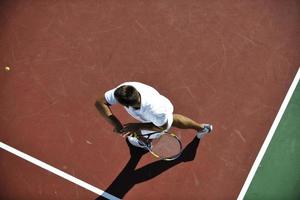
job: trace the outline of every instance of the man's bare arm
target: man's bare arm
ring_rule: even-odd
[[[122,124],[121,123],[117,118],[112,112],[110,108],[110,104],[106,101],[104,97],[100,97],[95,103],[96,108],[97,108],[100,113],[111,125],[115,127],[115,131],[119,133],[120,133],[123,128]]]
[[[125,135],[129,135],[134,132],[137,132],[141,130],[145,130],[156,131],[160,132],[166,130],[168,126],[168,122],[167,121],[164,125],[159,127],[155,125],[152,123],[131,123],[125,124],[123,129],[122,130],[123,133],[125,133]]]
[[[162,131],[166,130],[168,126],[168,125],[167,121],[163,126],[157,126],[152,123],[137,123],[137,124],[140,129],[141,130]]]

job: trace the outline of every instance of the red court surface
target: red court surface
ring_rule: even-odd
[[[0,4],[0,55],[1,70],[7,65],[11,67],[11,71],[0,70],[0,141],[43,161],[92,185],[124,199],[193,199],[212,200],[233,199],[237,197],[291,82],[300,64],[300,2],[291,0],[281,1],[226,0],[212,1],[81,1],[14,1],[2,0]],[[136,154],[131,157],[125,140],[112,132],[112,128],[100,115],[94,105],[96,99],[106,91],[125,81],[138,81],[151,85],[172,101],[176,113],[184,114],[200,122],[208,122],[214,124],[214,133],[197,143],[193,131],[175,130],[185,145],[193,141],[182,158],[172,163],[157,162],[148,154],[143,156]],[[99,196],[0,149],[1,199],[95,199]],[[119,105],[112,109],[123,123],[134,121]]]

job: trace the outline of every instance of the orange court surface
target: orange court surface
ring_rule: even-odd
[[[57,1],[47,0],[1,0],[0,5],[0,68],[0,142],[35,158],[48,164],[44,169],[0,148],[0,199],[10,200],[103,199],[102,193],[113,195],[111,199],[149,200],[160,199],[170,200],[177,199],[225,200],[237,198],[252,165],[294,77],[300,65],[300,1],[290,0],[281,1],[263,0],[190,0],[134,0],[130,1],[114,0]],[[128,146],[125,139],[115,134],[111,125],[104,120],[95,107],[95,101],[107,91],[126,81],[138,81],[152,86],[172,101],[176,113],[183,114],[201,123],[210,123],[214,125],[213,133],[200,140],[195,139],[195,131],[172,129],[182,140],[185,150],[180,158],[171,162],[159,161],[141,151]],[[113,106],[113,112],[124,123],[135,121],[120,106]],[[65,173],[60,177],[48,170],[51,166]],[[67,174],[78,179],[75,184],[66,179]],[[88,184],[86,188],[79,185],[80,180]]]

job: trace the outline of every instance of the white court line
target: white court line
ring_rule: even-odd
[[[110,194],[83,181],[58,169],[47,164],[35,158],[16,149],[1,142],[0,143],[0,148],[1,148],[9,152],[26,160],[38,166],[55,174],[63,178],[80,186],[88,190],[104,197],[111,200],[120,200],[120,199]]]
[[[273,136],[282,117],[296,87],[299,81],[300,77],[300,68],[298,68],[298,71],[288,91],[276,117],[262,146],[251,169],[246,180],[238,197],[237,200],[243,200],[244,197],[250,185],[253,178],[262,159]]]

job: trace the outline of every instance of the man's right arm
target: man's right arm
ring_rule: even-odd
[[[105,97],[101,97],[96,101],[95,105],[98,110],[100,113],[109,123],[115,127],[115,131],[119,133],[120,133],[123,128],[122,124],[121,123],[113,114],[110,108],[110,104],[106,101]]]

